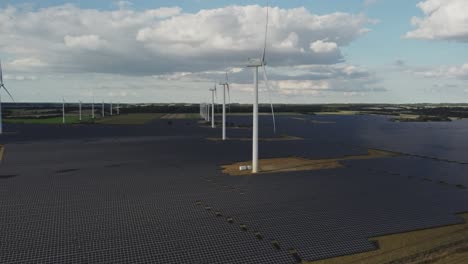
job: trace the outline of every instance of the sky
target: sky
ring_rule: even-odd
[[[265,33],[266,15],[266,0],[191,0],[175,1],[135,0],[131,1],[85,0],[78,1],[62,0],[0,0],[0,58],[2,65],[4,83],[17,102],[57,102],[98,101],[128,103],[197,103],[210,101],[209,89],[224,81],[228,72],[232,102],[249,103],[253,100],[253,70],[246,67],[249,58],[261,58]],[[270,97],[277,103],[468,103],[468,0],[307,0],[270,0],[266,53],[268,88],[260,75],[260,102],[268,102]],[[218,85],[218,103],[222,96],[222,88]],[[2,100],[9,100],[2,90]]]

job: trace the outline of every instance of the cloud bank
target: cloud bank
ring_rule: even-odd
[[[135,83],[135,78],[144,77],[146,86],[151,79],[157,84],[183,89],[198,89],[192,83],[203,82],[212,82],[223,78],[223,69],[230,67],[232,78],[240,87],[251,82],[251,73],[243,68],[249,58],[260,57],[264,37],[265,7],[254,5],[240,6],[234,5],[221,8],[201,10],[195,13],[184,12],[180,7],[166,7],[141,11],[133,10],[130,2],[121,0],[116,10],[83,9],[71,4],[50,7],[34,10],[11,6],[0,10],[0,51],[8,57],[4,62],[4,70],[9,72],[11,76],[39,76],[34,79],[52,75],[74,75],[74,79],[80,79],[78,75],[97,74],[101,76],[117,76],[124,81]],[[273,87],[277,93],[287,95],[313,94],[319,91],[376,91],[378,79],[369,71],[345,62],[340,49],[370,31],[368,27],[376,22],[363,14],[337,13],[317,15],[304,8],[286,9],[272,6],[270,13],[267,59]],[[170,81],[184,82],[184,85],[174,83]],[[82,82],[87,83],[84,76]],[[90,87],[96,84],[88,83]]]
[[[464,0],[427,0],[418,3],[417,6],[423,13],[425,17],[413,17],[411,21],[412,24],[416,29],[407,33],[404,37],[408,38],[434,40],[444,40],[468,43],[468,1]]]

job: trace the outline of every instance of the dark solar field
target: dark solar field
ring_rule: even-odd
[[[212,142],[204,138],[220,136],[221,130],[200,127],[196,120],[158,120],[146,125],[89,125],[63,126],[35,125],[7,125],[5,129],[8,133],[0,137],[0,143],[6,146],[0,169],[0,263],[296,263],[302,260],[315,260],[372,250],[377,246],[367,238],[382,235],[460,223],[464,220],[455,214],[468,211],[468,140],[468,120],[443,123],[394,123],[380,116],[305,116],[305,120],[294,119],[289,116],[278,116],[279,134],[303,137],[304,141],[260,142],[260,158],[298,156],[308,158],[331,158],[366,154],[369,147],[403,153],[398,157],[370,160],[345,161],[346,168],[319,171],[264,174],[248,177],[237,177],[221,174],[220,165],[249,160],[251,156],[251,142],[240,141]],[[273,137],[270,116],[260,116],[260,137]],[[251,131],[247,129],[228,129],[229,137],[250,137]],[[228,119],[237,124],[249,124],[251,119],[246,116],[235,116]]]

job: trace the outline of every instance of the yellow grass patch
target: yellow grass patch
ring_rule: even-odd
[[[296,157],[281,158],[263,159],[259,160],[260,173],[277,173],[281,172],[304,171],[321,170],[339,168],[345,167],[339,161],[352,160],[360,160],[399,156],[399,154],[382,150],[369,149],[367,155],[363,155],[347,156],[339,158],[325,159],[319,159],[315,160]],[[251,161],[249,162],[240,162],[228,165],[222,165],[223,174],[224,173],[234,176],[245,176],[252,175],[251,171],[240,171],[239,166],[251,165]]]
[[[445,264],[468,263],[468,213],[461,215],[465,220],[465,224],[454,225],[422,230],[373,238],[369,239],[376,241],[379,246],[378,250],[351,255],[312,262],[305,262],[305,264],[348,264],[355,263],[378,264],[383,263],[406,264],[420,264],[424,263],[437,264]]]
[[[2,145],[0,145],[0,161],[4,160],[3,159],[4,151],[5,147]]]

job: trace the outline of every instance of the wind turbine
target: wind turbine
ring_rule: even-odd
[[[0,62],[0,134],[4,133],[3,132],[2,115],[1,97],[1,89],[3,88],[7,93],[14,103],[14,99],[13,98],[5,86],[3,82],[3,76],[2,72],[1,61]]]
[[[83,102],[79,101],[79,121],[82,121],[82,103]]]
[[[111,101],[110,106],[110,116],[114,115],[113,114],[113,105]]]
[[[94,97],[93,95],[92,104],[92,119],[95,119],[95,110],[94,106],[95,100],[94,102]]]
[[[226,70],[225,81],[224,83],[220,82],[220,86],[221,84],[223,87],[223,96],[222,115],[222,140],[226,140],[226,89],[227,89],[229,100],[229,104],[230,102],[230,89],[228,77],[228,73]]]
[[[208,90],[210,91],[212,95],[211,111],[212,116],[211,120],[212,124],[212,128],[215,128],[215,106],[214,108],[215,100],[215,95],[217,96],[216,84],[215,83],[214,88]]]
[[[63,96],[62,101],[62,123],[64,124],[66,123],[65,114],[65,100]]]
[[[117,105],[116,112],[117,110],[117,115],[120,115],[120,103],[118,103]]]
[[[200,103],[200,112],[201,118],[206,120],[205,111],[205,103]]]
[[[266,12],[266,19],[265,34],[263,50],[262,55],[260,59],[249,59],[247,67],[254,68],[254,90],[253,113],[253,126],[252,149],[252,173],[258,173],[258,74],[259,68],[262,68],[265,85],[269,93],[270,92],[266,70],[266,49],[268,32],[269,6],[269,1],[267,1]],[[270,101],[271,108],[272,112],[274,131],[276,134],[276,125],[273,106],[272,102]]]

